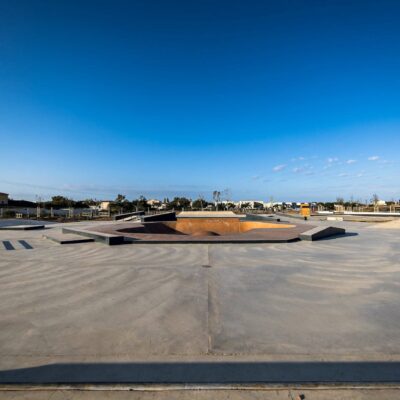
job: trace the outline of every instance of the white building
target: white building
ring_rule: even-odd
[[[101,211],[109,211],[112,201],[108,201],[108,200],[106,201],[100,201],[98,204],[94,205],[90,205],[89,208],[94,210]]]
[[[160,200],[154,199],[150,199],[146,201],[147,205],[149,205],[151,207],[160,207],[162,202]]]

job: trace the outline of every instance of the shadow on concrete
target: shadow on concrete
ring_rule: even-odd
[[[131,233],[136,234],[134,233],[147,234],[163,234],[184,235],[184,233],[178,231],[162,223],[154,222],[150,222],[152,223],[147,223],[139,226],[117,229],[116,231],[120,233]]]
[[[0,371],[0,384],[44,384],[67,383],[92,383],[171,384],[175,383],[198,384],[230,384],[275,383],[361,383],[369,384],[376,383],[400,383],[400,362],[377,362],[372,362],[143,362],[121,363],[67,363],[51,364],[34,367]]]
[[[359,234],[355,232],[346,232],[345,234],[341,234],[335,235],[329,237],[318,239],[318,241],[333,240],[337,239],[350,237],[354,236],[358,236]]]

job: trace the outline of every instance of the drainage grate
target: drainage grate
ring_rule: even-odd
[[[212,268],[212,266],[210,265],[202,265],[203,268]]]
[[[10,241],[3,241],[3,244],[6,250],[15,250],[15,249],[11,243]]]
[[[29,243],[24,240],[19,240],[19,243],[26,249],[33,249],[33,248]]]

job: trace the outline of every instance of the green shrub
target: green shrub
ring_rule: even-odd
[[[3,218],[15,218],[16,214],[15,211],[9,210],[3,210]]]

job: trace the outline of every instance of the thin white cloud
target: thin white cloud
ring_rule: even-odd
[[[350,159],[345,162],[348,164],[353,164],[357,162],[357,161],[353,159]]]
[[[346,173],[341,173],[337,176],[342,177],[346,177],[349,175]]]
[[[336,157],[331,157],[327,159],[328,163],[333,163],[338,161],[338,158]]]
[[[275,172],[279,172],[286,168],[286,164],[282,164],[275,166],[272,170]]]
[[[292,171],[295,173],[300,173],[304,171],[304,168],[298,167],[294,167]]]
[[[370,161],[374,161],[379,160],[380,157],[378,156],[370,156],[372,157],[368,157],[369,162]]]
[[[306,157],[302,156],[298,156],[300,157],[295,158],[297,157],[291,159],[292,162],[301,161],[307,160],[306,159]]]

